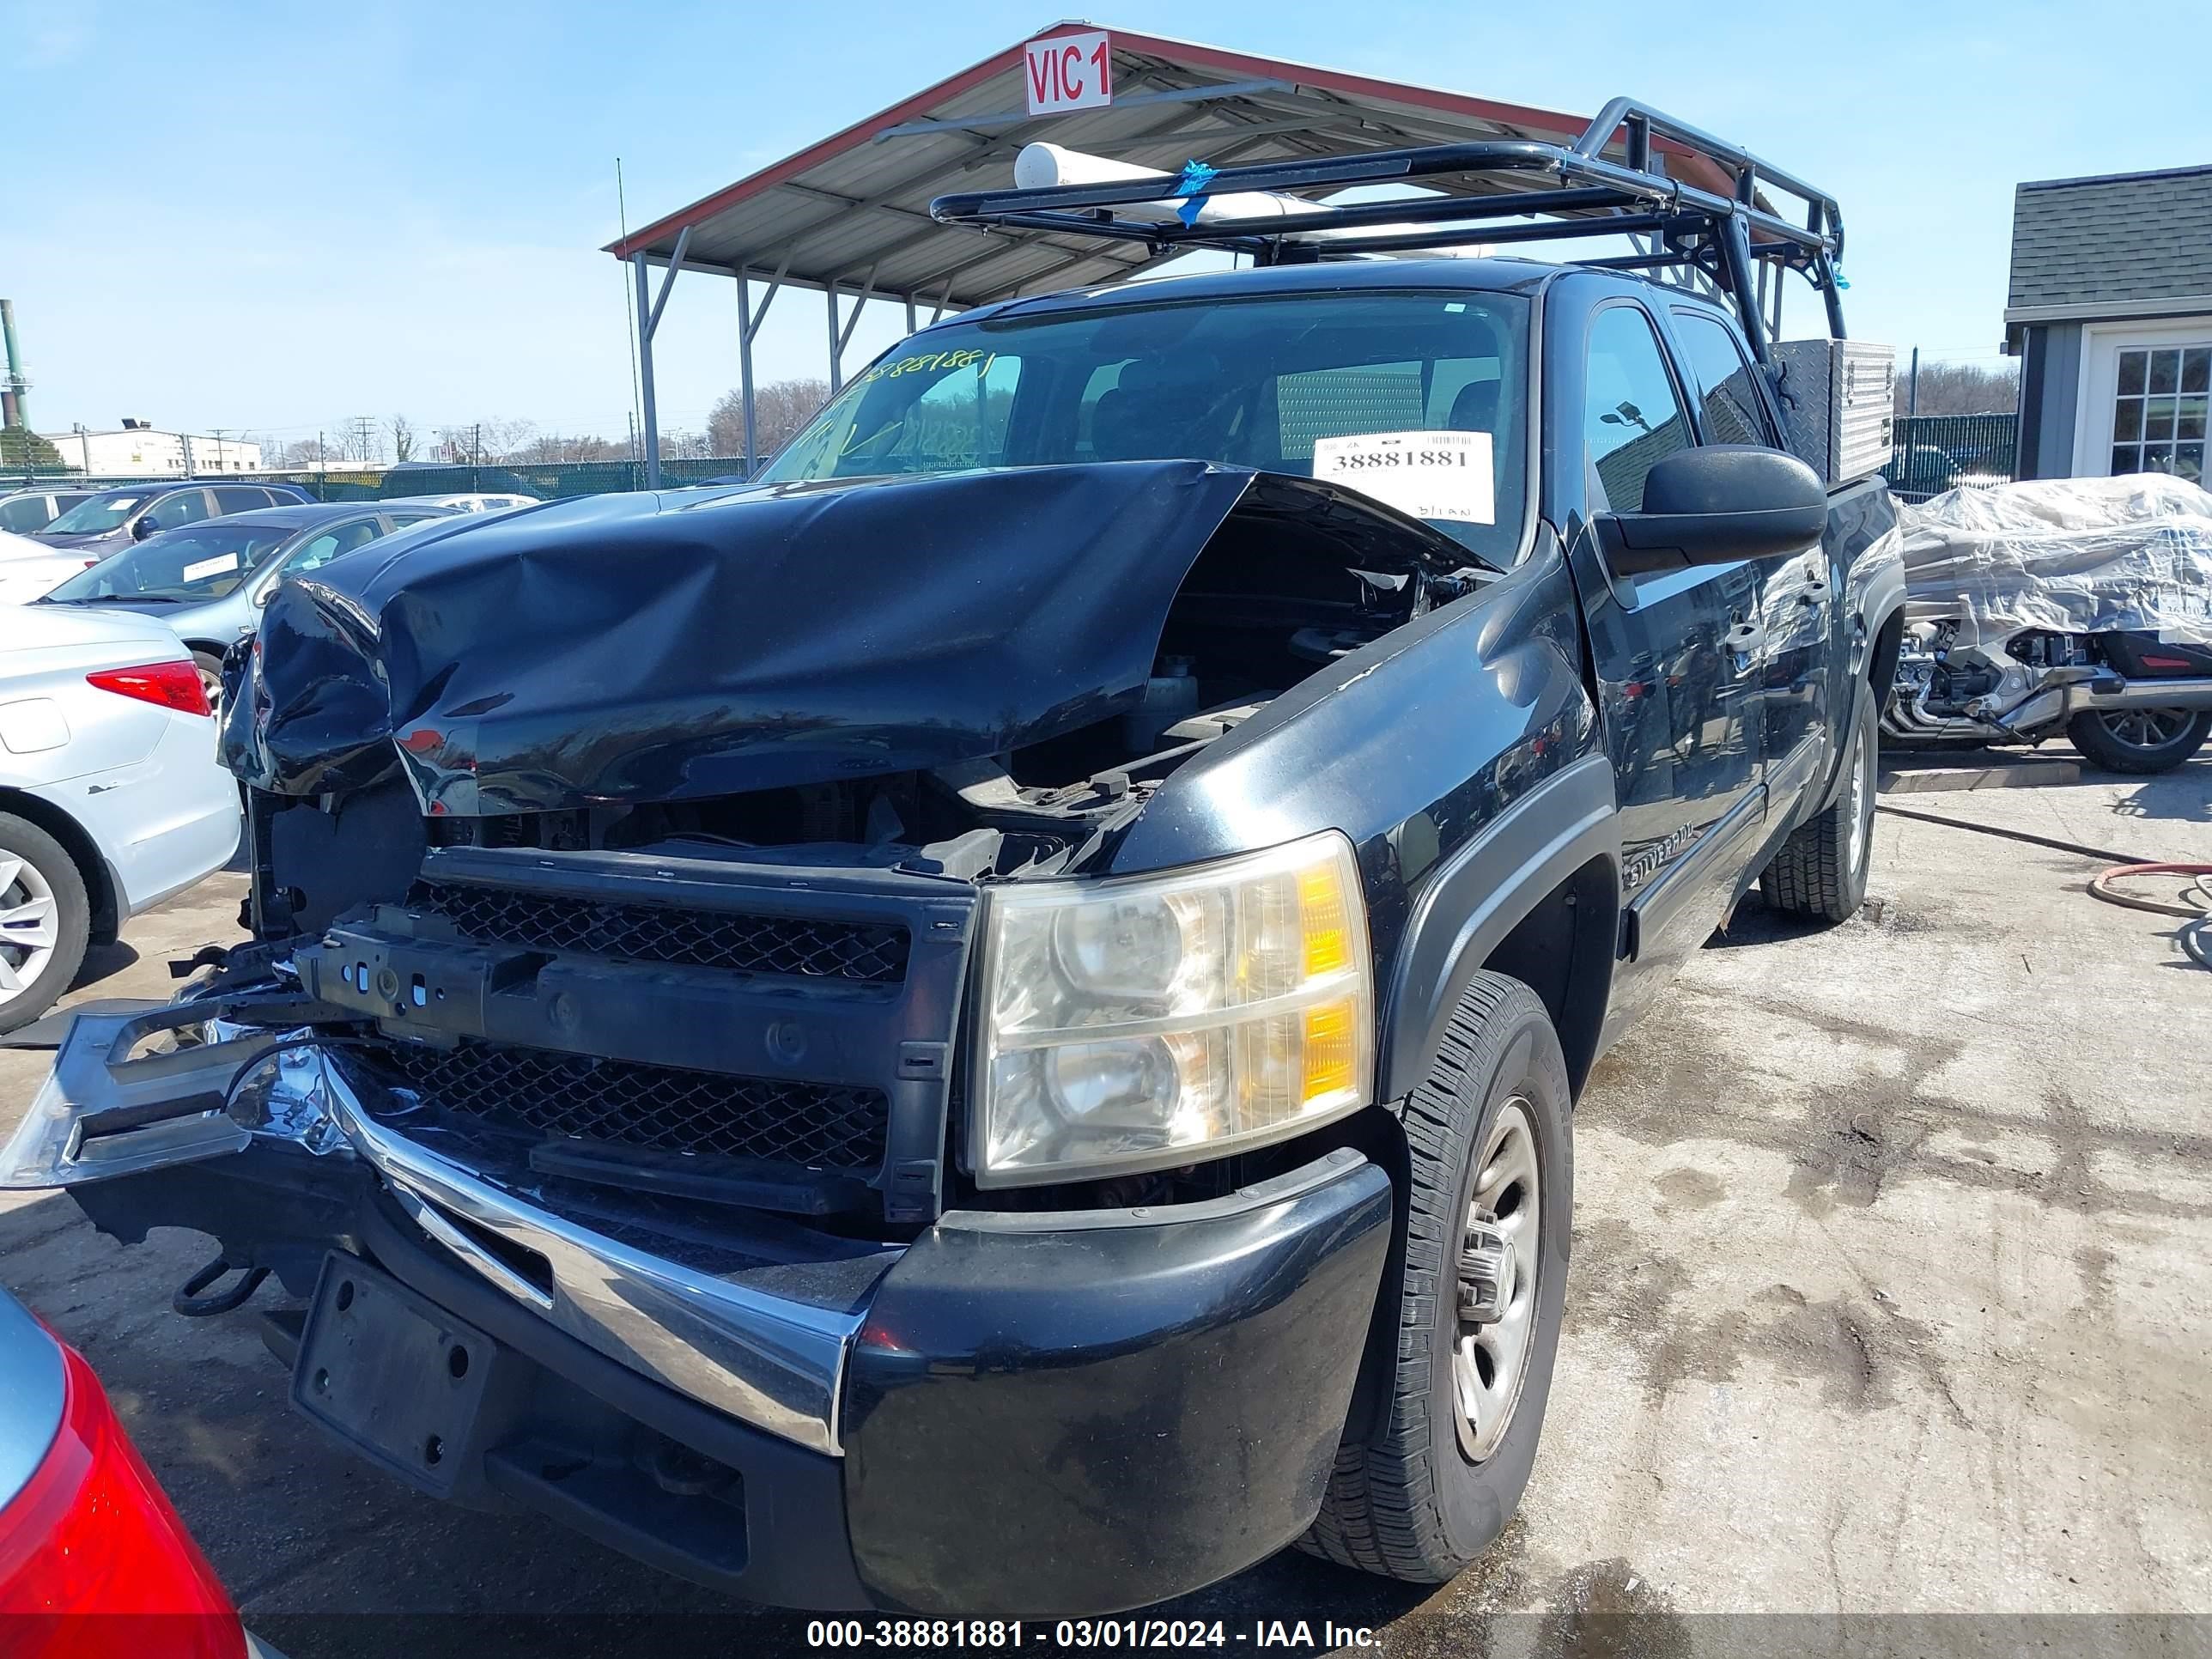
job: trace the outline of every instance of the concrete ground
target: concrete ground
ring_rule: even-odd
[[[2011,830],[2138,860],[2212,857],[2212,758],[2161,779],[1896,794],[1878,823],[1872,896],[1862,917],[1830,932],[1784,927],[1750,900],[1656,1013],[1603,1061],[1579,1110],[1574,1269],[1545,1443],[1521,1514],[1487,1559],[1443,1589],[1391,1587],[1287,1553],[1167,1612],[1226,1620],[1231,1646],[1267,1619],[1343,1626],[1374,1627],[1391,1654],[1822,1650],[2205,1650],[2212,1623],[1999,1616],[2212,1613],[2212,975],[2184,958],[2166,919],[2097,903],[2082,887],[2103,860],[1953,825]],[[181,1235],[127,1251],[95,1235],[62,1197],[0,1198],[0,1277],[86,1352],[250,1620],[301,1659],[339,1654],[778,1652],[802,1646],[804,1623],[720,1601],[536,1522],[447,1511],[337,1450],[284,1404],[286,1379],[242,1320],[185,1322],[167,1304],[206,1246]],[[166,958],[232,933],[240,878],[225,875],[135,925],[76,994],[167,994]],[[41,1055],[0,1052],[0,1133],[43,1075]]]

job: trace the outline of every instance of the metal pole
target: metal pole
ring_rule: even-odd
[[[905,316],[907,332],[909,337],[917,331],[917,308],[914,295],[909,291],[905,300]]]
[[[742,410],[744,476],[750,480],[757,465],[757,420],[752,358],[753,319],[750,301],[750,279],[741,270],[737,279],[740,318],[739,344],[740,392]]]
[[[825,286],[825,298],[827,304],[828,343],[830,363],[830,384],[833,398],[842,388],[842,349],[837,308],[837,283],[833,280]]]
[[[640,386],[642,411],[642,433],[645,458],[645,488],[657,490],[660,485],[659,453],[654,380],[652,331],[648,320],[651,314],[647,264],[643,252],[632,255],[640,337]]]
[[[21,373],[12,301],[0,297],[0,336],[3,336],[7,373],[7,388],[11,406],[9,423],[29,429],[25,381]]]
[[[1920,349],[1916,344],[1911,352],[1908,398],[1908,420],[1917,416],[1917,388],[1919,372]]]

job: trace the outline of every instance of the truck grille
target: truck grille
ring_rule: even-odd
[[[586,900],[472,883],[422,879],[413,884],[407,906],[443,916],[469,940],[586,953],[621,960],[657,962],[741,972],[894,984],[904,980],[910,942],[905,927],[892,924],[680,909],[656,905]]]
[[[684,1153],[723,1156],[873,1175],[884,1158],[889,1101],[882,1091],[726,1075],[466,1041],[449,1050],[373,1038],[364,1056],[391,1084],[420,1094],[426,1104],[509,1128]]]

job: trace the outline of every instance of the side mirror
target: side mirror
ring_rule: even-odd
[[[1820,540],[1827,524],[1827,495],[1816,474],[1801,460],[1777,450],[1752,446],[1704,446],[1679,451],[1654,464],[1646,477],[1642,511],[1598,516],[1593,524],[1607,560],[1615,574],[1633,575],[1778,556],[1801,550]]]
[[[270,582],[252,594],[250,603],[256,609],[264,608],[270,603],[276,587],[276,582]]]
[[[155,533],[158,528],[152,521],[150,514],[142,516],[131,523],[131,534],[134,540],[143,540]]]

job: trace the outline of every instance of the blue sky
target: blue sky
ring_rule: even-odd
[[[36,425],[46,431],[143,414],[161,426],[310,435],[352,415],[404,413],[420,427],[527,417],[544,429],[622,434],[631,404],[623,270],[597,249],[617,233],[615,157],[622,156],[633,227],[707,193],[1054,21],[1039,4],[582,4],[125,5],[109,0],[0,0],[10,162],[0,170],[0,291],[16,301]],[[1768,155],[1836,194],[1849,224],[1851,331],[1947,360],[1996,358],[2013,188],[2018,180],[2210,161],[2212,6],[2201,0],[2116,7],[2046,0],[1872,0],[1724,9],[1613,3],[1119,3],[1096,21],[1570,111],[1626,91]],[[736,377],[734,290],[723,280],[679,282],[659,340],[663,427],[696,426]],[[820,300],[781,299],[760,343],[763,378],[823,373]],[[900,314],[886,305],[862,322],[849,365],[896,338]]]

